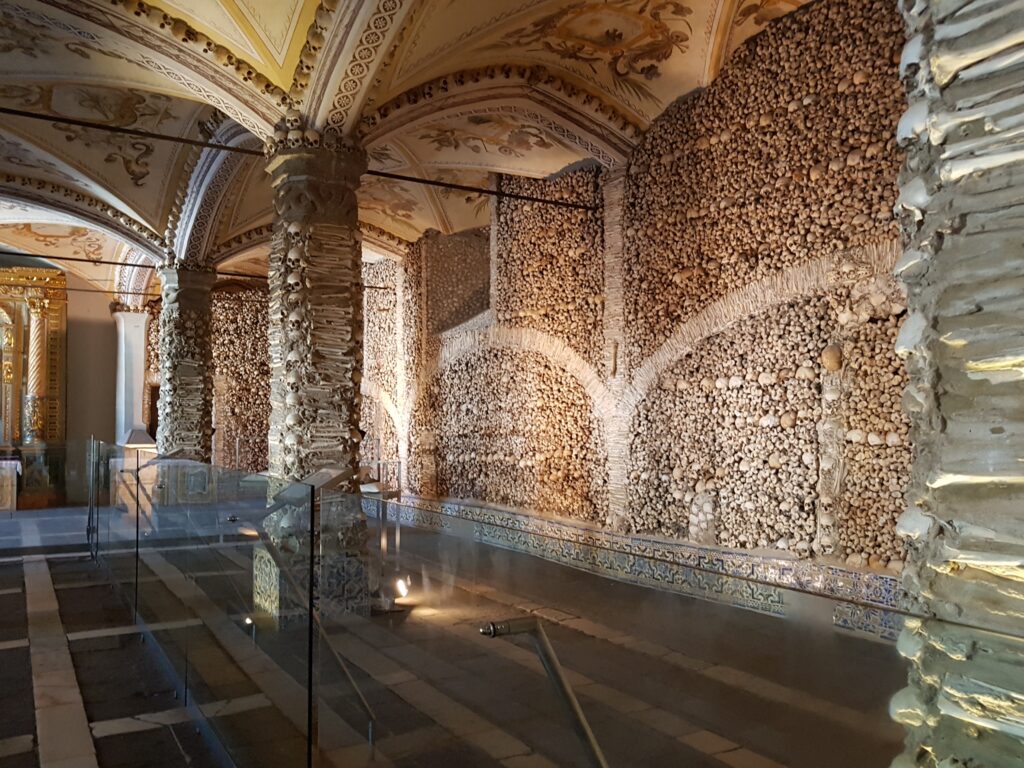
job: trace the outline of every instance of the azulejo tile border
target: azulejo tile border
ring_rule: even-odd
[[[890,574],[856,571],[808,560],[782,559],[719,549],[647,536],[614,533],[585,522],[559,518],[544,518],[521,511],[483,505],[477,502],[431,499],[407,495],[403,501],[403,522],[431,527],[447,527],[443,520],[411,515],[413,509],[477,523],[477,538],[488,543],[528,552],[624,580],[663,586],[682,581],[694,582],[698,576],[680,576],[673,572],[679,569],[695,569],[705,580],[717,575],[754,581],[765,585],[798,589],[831,598],[862,603],[880,608],[898,608],[904,596],[898,578]]]

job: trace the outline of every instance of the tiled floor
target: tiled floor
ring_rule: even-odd
[[[752,768],[882,768],[898,751],[902,733],[887,718],[887,699],[902,685],[905,674],[893,646],[838,632],[831,624],[831,602],[787,594],[787,618],[764,615],[603,579],[539,559],[433,533],[403,532],[402,572],[414,574],[414,591],[400,612],[345,622],[331,631],[331,642],[376,715],[376,766],[583,766],[583,751],[527,637],[484,638],[477,629],[488,621],[532,614],[540,618],[611,766],[676,766]],[[279,628],[252,607],[251,548],[149,549],[137,565],[131,556],[109,556],[110,573],[82,557],[64,556],[0,562],[0,768],[59,765],[47,756],[54,731],[35,722],[46,680],[42,662],[66,654],[72,672],[58,698],[61,741],[87,722],[85,743],[65,748],[100,768],[215,766],[217,758],[189,720],[186,704],[202,705],[206,722],[242,767],[304,765],[306,641],[302,630]],[[320,745],[332,765],[371,765],[365,739],[368,721],[341,669],[322,647]],[[145,641],[130,607],[137,600],[140,618],[152,633]],[[128,590],[113,590],[109,573]],[[187,675],[189,699],[180,684]]]

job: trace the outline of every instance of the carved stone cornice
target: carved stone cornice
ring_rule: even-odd
[[[268,222],[251,228],[228,239],[219,243],[211,250],[209,260],[210,264],[216,264],[240,252],[257,245],[270,242],[273,232],[273,222]]]
[[[363,116],[357,133],[362,137],[380,137],[382,124],[397,113],[436,99],[453,96],[463,91],[473,91],[488,85],[508,87],[519,86],[524,95],[535,99],[539,92],[546,92],[557,96],[560,101],[570,104],[580,115],[587,116],[634,145],[644,131],[644,127],[599,96],[569,82],[542,66],[504,65],[493,65],[457,72],[431,80],[408,90],[386,102],[375,110]]]

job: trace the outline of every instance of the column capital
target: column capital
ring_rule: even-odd
[[[326,219],[348,220],[357,205],[355,192],[367,167],[366,155],[362,148],[351,142],[345,141],[332,147],[306,145],[281,147],[271,154],[267,166],[267,171],[271,176],[275,209],[282,221],[301,224]]]
[[[49,299],[40,297],[28,297],[27,300],[30,316],[36,318],[42,317],[49,306]]]

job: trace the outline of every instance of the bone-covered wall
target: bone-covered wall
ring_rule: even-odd
[[[542,514],[593,520],[603,518],[607,508],[604,445],[601,425],[591,412],[588,392],[566,372],[538,353],[504,349],[486,349],[456,358],[433,376],[414,416],[415,428],[432,436],[437,492],[443,496],[480,500],[534,510]]]
[[[425,287],[428,331],[434,335],[456,327],[488,310],[490,305],[490,230],[486,227],[445,236],[433,231],[425,234],[430,255],[426,263]]]
[[[887,0],[818,3],[778,20],[736,52],[709,88],[673,106],[657,119],[634,154],[627,172],[623,225],[626,360],[644,395],[631,422],[627,527],[733,548],[787,550],[802,556],[826,556],[853,566],[903,568],[903,547],[895,532],[910,462],[906,422],[899,403],[906,379],[892,349],[906,306],[888,273],[897,252],[894,214],[899,157],[894,136],[903,101],[897,69],[903,33],[897,9]]]
[[[904,31],[892,0],[846,0],[816,3],[776,21],[734,53],[714,82],[702,91],[673,105],[652,125],[630,161],[625,204],[624,275],[627,359],[635,366],[665,343],[678,326],[737,288],[824,254],[896,237],[892,211],[898,160],[894,129],[904,101],[896,69]]]
[[[495,216],[496,237],[494,307],[498,321],[508,326],[536,329],[562,340],[589,363],[599,364],[603,348],[604,266],[602,256],[602,218],[600,210],[592,211],[527,202],[510,198],[500,198]],[[564,173],[550,180],[536,180],[505,176],[499,177],[499,188],[507,192],[600,207],[602,176],[599,168],[583,168]]]
[[[394,405],[399,399],[400,379],[399,362],[399,285],[402,278],[402,269],[398,262],[390,259],[383,259],[373,262],[364,262],[362,268],[364,310],[363,395],[360,408],[360,429],[364,434],[359,448],[361,464],[374,466],[377,461],[392,462],[381,468],[379,479],[395,484],[398,480],[396,463],[399,457],[399,438],[394,416]]]
[[[235,467],[249,471],[264,471],[267,467],[267,437],[270,407],[269,394],[270,365],[267,342],[268,300],[266,291],[255,289],[214,290],[211,301],[213,362],[214,372],[214,463],[222,466]]]

